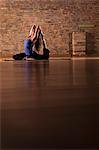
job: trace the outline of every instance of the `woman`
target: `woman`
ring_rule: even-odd
[[[40,59],[38,60],[43,59],[48,59],[49,57],[49,50],[46,48],[45,43],[43,37],[43,33],[42,33],[40,28],[38,25],[37,29],[35,25],[31,28],[30,33],[28,37],[24,42],[24,50],[26,55],[26,59],[27,58],[31,57],[29,58]]]
[[[24,53],[17,54],[12,57],[16,60],[22,60],[23,58],[27,59],[28,58],[32,58],[40,60],[43,59],[48,59],[49,57],[49,50],[46,48],[45,43],[43,37],[43,35],[39,26],[37,28],[34,24],[31,29],[28,37],[26,37],[28,38],[24,40]]]

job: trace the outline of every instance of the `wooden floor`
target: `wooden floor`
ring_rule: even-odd
[[[6,149],[13,150],[18,149],[26,150],[38,148],[46,149],[49,148],[61,148],[87,148],[92,149],[99,148],[99,60],[50,60],[48,61],[19,61],[0,62],[0,89],[1,93],[0,108],[1,115],[0,119],[1,127],[1,149],[8,150]]]

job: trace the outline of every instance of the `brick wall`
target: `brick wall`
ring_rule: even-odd
[[[87,49],[88,47],[88,53],[94,55],[94,54],[99,55],[99,0],[0,0],[0,57],[9,56],[23,51],[23,42],[24,40],[27,36],[32,25],[35,24],[40,25],[44,34],[48,47],[51,51],[50,55],[53,56],[67,56],[68,54],[71,50],[71,33],[74,31],[84,31],[88,33],[87,35],[88,44]]]

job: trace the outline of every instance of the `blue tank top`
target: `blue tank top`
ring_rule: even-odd
[[[31,55],[32,51],[33,42],[29,39],[25,39],[27,40],[24,40],[24,51],[27,56]]]

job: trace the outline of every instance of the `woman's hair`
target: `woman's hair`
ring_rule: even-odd
[[[36,51],[40,52],[40,50],[41,52],[44,46],[44,45],[43,41],[44,43],[43,39],[43,35],[40,29],[39,34],[37,40],[35,44],[35,47]]]

